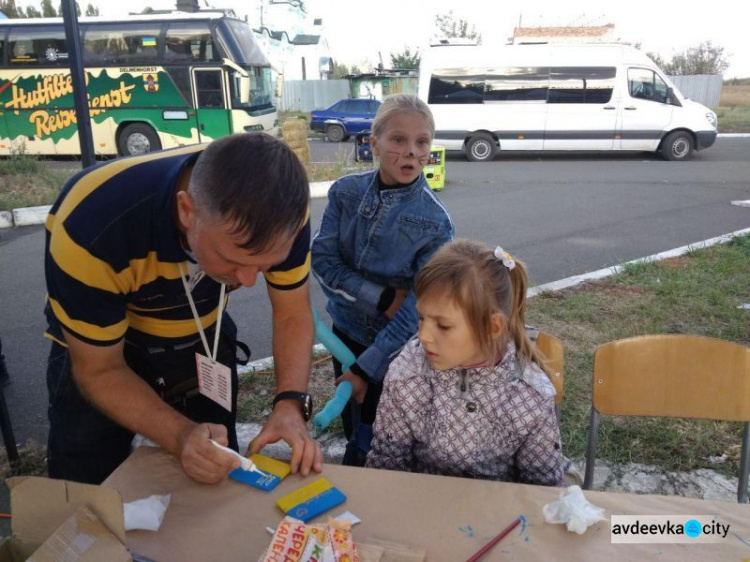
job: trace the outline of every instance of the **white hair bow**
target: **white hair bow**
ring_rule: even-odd
[[[514,269],[516,264],[511,255],[501,247],[497,246],[494,251],[494,255],[497,259],[502,261],[503,265],[510,270]]]

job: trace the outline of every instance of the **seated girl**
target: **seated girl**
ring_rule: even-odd
[[[482,243],[460,239],[439,249],[418,275],[415,287],[419,320],[418,338],[412,339],[391,364],[386,377],[374,427],[374,440],[366,463],[368,467],[546,485],[563,485],[565,462],[562,452],[554,402],[555,390],[544,370],[544,364],[525,332],[524,321],[528,280],[525,266],[498,247],[494,252]]]

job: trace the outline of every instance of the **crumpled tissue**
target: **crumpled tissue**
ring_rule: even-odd
[[[604,519],[604,509],[595,506],[586,499],[580,486],[572,486],[560,493],[560,499],[543,506],[543,514],[546,522],[556,524],[566,524],[568,531],[582,535],[587,528],[596,522]]]
[[[166,511],[170,503],[171,495],[152,495],[150,497],[123,504],[124,512],[124,521],[125,531],[138,530],[158,531],[162,522]]]

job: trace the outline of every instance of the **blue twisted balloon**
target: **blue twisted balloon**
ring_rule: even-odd
[[[318,312],[314,309],[315,338],[341,363],[344,374],[355,363],[356,358],[349,348],[336,336],[320,318]],[[314,425],[317,429],[322,430],[328,427],[334,418],[340,415],[352,395],[352,384],[348,381],[344,381],[337,386],[333,397],[314,418]]]

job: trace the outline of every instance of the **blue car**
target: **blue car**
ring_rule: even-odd
[[[311,111],[310,130],[325,132],[327,140],[331,142],[339,142],[347,140],[350,135],[370,130],[373,120],[381,102],[373,99],[345,99],[338,102],[326,109]]]

